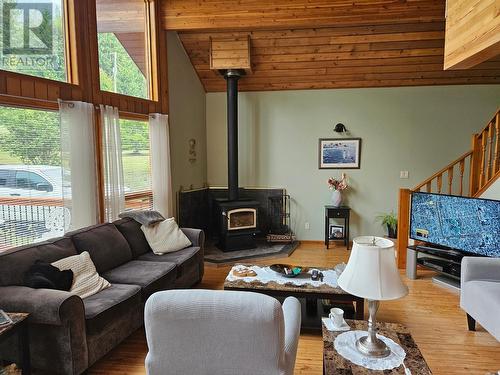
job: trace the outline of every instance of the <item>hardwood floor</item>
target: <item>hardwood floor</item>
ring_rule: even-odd
[[[381,321],[386,321],[402,323],[410,329],[415,340],[434,374],[439,375],[459,374],[470,375],[492,373],[500,370],[500,344],[479,325],[477,332],[468,332],[465,313],[459,308],[459,295],[434,284],[430,279],[432,272],[420,271],[423,276],[417,280],[409,280],[402,276],[410,291],[408,296],[396,301],[382,302],[378,316]],[[144,360],[147,350],[143,329],[140,329],[90,369],[88,374],[144,374]],[[288,258],[263,260],[255,263],[264,264],[272,264],[280,261],[307,266],[331,266],[348,259],[348,252],[343,247],[334,247],[327,251],[320,244],[303,244]],[[322,340],[319,334],[302,334],[299,344],[295,375],[322,374]],[[226,275],[230,267],[217,267],[206,265],[204,279],[198,288],[221,289]]]

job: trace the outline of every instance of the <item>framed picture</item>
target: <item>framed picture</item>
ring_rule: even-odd
[[[319,139],[319,169],[360,169],[361,138],[354,138],[326,139]]]
[[[338,225],[330,224],[329,229],[329,235],[330,239],[343,239],[344,235],[344,227],[340,225]]]

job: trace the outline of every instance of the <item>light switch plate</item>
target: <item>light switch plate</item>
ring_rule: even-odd
[[[400,178],[403,179],[408,179],[409,177],[409,172],[407,171],[400,171]]]

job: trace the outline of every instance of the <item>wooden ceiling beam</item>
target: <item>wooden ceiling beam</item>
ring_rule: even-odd
[[[500,0],[448,0],[448,6],[446,28],[445,59],[444,64],[446,69],[467,69],[500,54]]]
[[[241,91],[268,91],[291,90],[331,89],[348,88],[363,88],[386,87],[417,86],[452,85],[485,84],[500,84],[500,78],[498,77],[491,77],[437,78],[423,79],[419,78],[413,79],[379,80],[364,80],[337,82],[321,82],[317,83],[303,82],[293,83],[283,82],[277,83],[255,84],[240,82],[239,87]],[[216,85],[205,85],[205,89],[209,92],[224,92],[226,88],[223,82]]]
[[[241,0],[237,2],[230,0],[211,1],[207,0],[163,0],[162,5],[162,17],[163,25],[166,30],[185,31],[189,30],[206,31],[213,31],[245,29],[251,30],[264,29],[314,28],[323,27],[357,25],[369,25],[440,21],[444,20],[445,1],[435,0],[414,0],[410,1],[390,0],[359,0],[355,1],[335,0],[331,1],[321,0]]]

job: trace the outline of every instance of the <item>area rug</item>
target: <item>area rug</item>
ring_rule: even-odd
[[[290,256],[299,245],[299,240],[291,243],[269,243],[264,240],[257,240],[257,247],[253,249],[224,252],[216,247],[214,243],[207,243],[205,249],[205,262],[217,264],[224,264],[238,262],[243,262],[250,259],[276,257]]]

